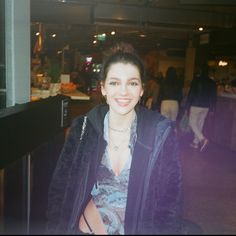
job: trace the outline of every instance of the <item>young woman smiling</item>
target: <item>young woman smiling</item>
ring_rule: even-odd
[[[106,104],[99,105],[91,110],[88,114],[76,118],[73,122],[53,176],[49,192],[47,233],[70,234],[147,234],[180,233],[181,229],[179,220],[181,209],[181,173],[177,140],[172,123],[158,113],[139,106],[139,100],[143,94],[145,81],[145,71],[142,61],[130,44],[120,43],[113,46],[104,59],[101,75],[101,91],[106,100]]]

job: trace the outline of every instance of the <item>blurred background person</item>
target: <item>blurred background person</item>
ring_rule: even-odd
[[[144,96],[143,94],[142,104],[149,109],[155,110],[159,110],[158,101],[160,86],[153,74],[149,72],[148,74],[147,72],[147,83],[145,87]]]
[[[209,141],[203,134],[203,128],[207,115],[210,110],[212,115],[215,109],[217,94],[217,90],[216,83],[213,79],[214,71],[210,70],[207,64],[202,64],[199,75],[198,73],[192,81],[191,84],[186,103],[186,112],[189,112],[189,124],[194,134],[194,138],[190,146],[196,149],[200,148],[202,152],[207,145]]]
[[[169,66],[167,70],[166,75],[165,77],[161,83],[160,90],[160,111],[162,115],[168,118],[173,121],[176,121],[179,110],[179,105],[181,101],[182,97],[182,88],[180,80],[179,80],[177,75],[176,68],[172,66]]]
[[[51,79],[51,83],[58,83],[60,82],[61,68],[60,62],[58,57],[55,53],[51,53],[46,56],[45,56],[43,68],[45,74],[46,73]]]

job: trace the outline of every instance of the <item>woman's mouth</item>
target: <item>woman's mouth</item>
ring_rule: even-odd
[[[119,98],[121,99],[115,99],[116,102],[119,106],[124,107],[128,106],[130,104],[131,100],[132,99],[123,98]]]

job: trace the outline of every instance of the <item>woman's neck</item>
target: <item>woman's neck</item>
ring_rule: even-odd
[[[134,110],[127,114],[123,115],[121,115],[117,114],[110,110],[109,115],[109,127],[112,129],[121,130],[119,131],[125,130],[131,127],[132,122],[134,118],[135,112]]]

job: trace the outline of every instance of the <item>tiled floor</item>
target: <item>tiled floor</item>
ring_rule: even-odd
[[[194,149],[189,147],[189,139],[185,139],[181,138],[181,156],[183,175],[184,199],[184,217],[196,223],[203,229],[203,234],[236,234],[236,153],[221,147],[215,144],[210,143],[205,151],[201,153]]]

